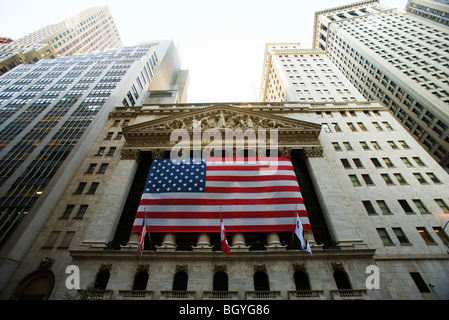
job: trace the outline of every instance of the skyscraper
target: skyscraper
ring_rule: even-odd
[[[446,0],[408,0],[406,8],[407,12],[430,20],[444,25],[449,26],[449,2]]]
[[[447,107],[449,100],[448,44],[449,34],[447,26],[401,10],[387,8],[379,4],[377,0],[371,0],[315,12],[314,29],[314,48],[325,50],[327,55],[367,100],[376,100],[386,105],[396,117],[434,158],[448,170],[449,162],[449,113]]]
[[[108,48],[118,48],[122,46],[121,38],[117,27],[109,9],[106,5],[87,9],[77,14],[58,23],[50,25],[29,34],[15,41],[5,44],[0,45],[0,76],[16,66],[23,63],[28,64],[34,63],[42,59],[73,55],[79,53],[86,53],[94,51],[101,51]]]
[[[1,210],[0,225],[1,266],[3,274],[7,274],[8,262],[21,257],[46,219],[49,209],[55,206],[67,184],[97,137],[113,108],[120,105],[133,106],[146,100],[148,88],[169,89],[178,84],[181,79],[186,79],[185,72],[178,73],[180,67],[176,49],[171,41],[156,41],[133,47],[127,47],[80,55],[61,57],[57,59],[45,59],[36,64],[19,66],[0,78],[0,118],[2,137],[0,153],[0,206]],[[182,90],[175,100],[183,99]],[[107,139],[122,139],[119,135]],[[103,155],[106,150],[100,150],[98,155]],[[95,184],[89,191],[94,192]],[[114,153],[108,150],[110,156]]]

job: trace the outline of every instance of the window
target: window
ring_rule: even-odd
[[[427,293],[431,292],[429,288],[421,276],[418,272],[410,272],[410,274],[417,287],[421,293]]]
[[[398,181],[401,185],[406,185],[407,183],[406,181],[400,173],[395,173],[393,174]]]
[[[449,238],[445,232],[444,232],[443,228],[439,227],[433,227],[433,228],[435,232],[440,238],[445,245],[449,245]]]
[[[363,204],[369,216],[370,215],[377,215],[377,213],[374,208],[374,207],[371,202],[372,201],[366,200],[361,202],[363,203]]]
[[[338,124],[339,123],[332,123],[332,127],[334,128],[335,132],[341,132],[341,130]]]
[[[425,227],[418,227],[416,228],[419,233],[427,245],[432,245],[437,243],[433,239],[428,232]]]
[[[335,151],[342,151],[342,150],[338,142],[332,142],[333,148],[334,146]]]
[[[382,241],[385,246],[393,245],[393,243],[387,232],[385,228],[378,228],[376,229]]]
[[[228,277],[226,272],[222,271],[219,271],[215,273],[213,279],[213,291],[228,291]]]
[[[97,188],[99,184],[98,182],[93,182],[90,187],[88,191],[88,194],[95,194]]]
[[[398,149],[398,146],[392,141],[388,141],[388,143],[392,149]]]
[[[344,270],[339,269],[335,269],[333,275],[334,275],[334,279],[336,283],[338,290],[341,290],[352,289],[352,286],[350,282],[349,278],[347,274]]]
[[[65,210],[62,215],[61,218],[66,219],[69,217],[72,212],[74,208],[74,205],[67,205]]]
[[[356,175],[349,175],[349,177],[354,187],[355,186],[361,186],[361,184]]]
[[[148,277],[149,276],[147,271],[144,270],[137,272],[135,276],[133,285],[132,290],[146,290],[147,287]]]
[[[401,157],[401,159],[406,166],[409,167],[413,167],[412,163],[411,163],[407,157]]]
[[[363,149],[366,150],[370,150],[370,149],[367,143],[363,141],[360,142],[360,143]]]
[[[103,163],[103,165],[102,163],[98,172],[99,173],[105,173],[106,169],[107,169],[108,165],[107,163]]]
[[[391,131],[393,130],[393,129],[388,122],[382,122],[387,129]]]
[[[426,173],[431,180],[435,183],[441,183],[441,181],[435,176],[436,175],[430,172],[428,172]]]
[[[346,168],[351,168],[351,166],[348,160],[349,159],[340,159],[345,169]]]
[[[116,150],[116,147],[110,147],[108,152],[107,155],[108,156],[113,156]]]
[[[372,146],[373,144],[374,149],[379,150],[381,150],[382,149],[376,141],[371,141]]]
[[[369,185],[374,185],[374,183],[371,178],[368,174],[362,174],[362,177],[366,184]]]
[[[413,159],[420,167],[424,167],[426,166],[419,157],[413,157]]]
[[[405,199],[402,199],[398,200],[399,203],[407,215],[408,214],[414,214],[413,210],[412,209],[408,203]]]
[[[415,205],[418,209],[421,214],[428,214],[430,213],[421,200],[417,199],[414,199],[412,200]]]
[[[297,270],[294,274],[294,278],[295,286],[296,290],[311,290],[311,288],[309,278],[306,272],[305,271]]]
[[[83,191],[87,183],[85,182],[80,182],[74,194],[81,194]]]
[[[384,215],[388,215],[392,214],[392,213],[388,206],[384,200],[378,200],[376,201],[379,207]]]
[[[439,199],[435,199],[435,201],[443,211],[444,213],[449,214],[449,209],[448,205],[443,201],[445,200]]]
[[[68,249],[73,238],[75,234],[75,232],[73,231],[68,231],[65,235],[60,244],[57,248],[58,249]]]
[[[403,140],[400,140],[399,143],[404,149],[408,149],[410,148],[407,143]]]
[[[353,149],[350,143],[348,142],[343,142],[343,144],[347,151],[349,151],[353,150]]]
[[[394,165],[391,160],[387,157],[386,158],[382,158],[383,160],[387,166],[388,167],[394,167]]]
[[[98,151],[97,155],[101,155],[99,156],[103,155],[106,148],[104,147],[100,147]]]
[[[362,132],[363,131],[367,131],[367,130],[363,123],[361,122],[357,122],[358,125]]]
[[[356,132],[357,130],[353,123],[347,123],[347,124],[351,131]]]
[[[381,176],[384,180],[387,185],[394,185],[393,181],[392,180],[388,174],[381,174]]]
[[[188,280],[188,276],[186,272],[184,271],[178,271],[174,276],[172,290],[176,291],[186,291],[187,289]]]
[[[93,164],[90,164],[87,171],[85,172],[88,173],[93,173],[95,169],[96,165],[96,163],[91,163]]]
[[[407,244],[411,244],[410,243],[408,239],[405,235],[405,234],[401,228],[397,227],[398,228],[392,228],[394,233],[396,236],[398,240],[401,245]]]
[[[254,290],[257,291],[268,291],[270,290],[269,285],[268,276],[265,272],[261,271],[256,271],[258,272],[255,272],[253,277],[254,283]]]
[[[89,205],[81,205],[77,213],[76,218],[83,218],[84,215],[87,210],[88,206]]]
[[[357,168],[364,168],[364,167],[360,159],[356,158],[354,158],[352,159]]]
[[[373,164],[376,168],[378,168],[382,167],[382,166],[378,159],[376,158],[371,158],[371,160]]]
[[[428,184],[428,183],[420,173],[413,173],[413,174],[418,181],[422,184]]]

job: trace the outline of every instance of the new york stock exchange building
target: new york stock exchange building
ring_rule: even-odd
[[[359,98],[350,101],[304,102],[285,97],[283,102],[226,103],[209,104],[175,103],[176,91],[148,91],[146,102],[139,106],[119,106],[111,113],[104,127],[14,276],[17,285],[9,290],[16,299],[33,289],[50,299],[156,300],[341,300],[449,299],[447,237],[444,228],[448,213],[449,193],[449,178],[447,173],[395,119],[384,105]],[[266,71],[267,89],[277,67],[273,61],[281,56],[304,54],[304,58],[326,59],[325,55],[293,49],[267,55]],[[76,288],[68,270],[69,265],[77,270],[80,287]],[[173,154],[185,156],[189,159],[173,159]],[[229,161],[219,161],[224,155]]]

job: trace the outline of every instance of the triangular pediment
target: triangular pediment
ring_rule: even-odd
[[[248,109],[230,106],[218,105],[220,106],[213,106],[183,113],[178,113],[162,118],[124,127],[123,130],[125,137],[135,135],[149,134],[154,135],[164,135],[169,134],[176,129],[183,129],[191,132],[195,130],[199,130],[204,131],[210,129],[226,130],[227,129],[239,129],[243,130],[252,129],[256,130],[261,129],[276,129],[280,132],[285,131],[293,132],[314,133],[318,135],[321,129],[321,125],[319,124],[293,119],[268,113],[263,111],[256,111]]]

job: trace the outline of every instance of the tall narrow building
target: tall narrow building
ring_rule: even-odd
[[[183,88],[187,78],[186,72],[181,72],[176,49],[172,41],[155,41],[133,47],[126,47],[93,53],[42,60],[36,64],[19,66],[0,78],[0,129],[2,133],[0,151],[0,266],[2,273],[0,282],[2,286],[35,239],[53,208],[57,205],[67,185],[97,138],[114,107],[140,105],[147,97],[149,89],[166,90],[179,87],[179,95],[174,95],[174,101],[181,102],[185,97]],[[113,156],[114,150],[98,150],[100,156]],[[117,132],[105,138],[112,141],[121,139],[121,133]],[[104,164],[87,169],[104,171]],[[97,184],[93,183],[88,191],[94,194]],[[82,192],[85,185],[81,185],[75,193]]]
[[[449,31],[446,25],[402,10],[388,8],[379,4],[377,0],[368,0],[344,6],[319,11],[315,13],[314,32],[314,48],[326,51],[327,55],[367,100],[380,102],[386,105],[395,116],[422,146],[445,168],[449,171],[449,112],[447,106],[449,102],[449,56]],[[440,4],[441,10],[447,9],[447,5]]]
[[[118,48],[122,46],[122,41],[117,27],[108,6],[104,6],[89,8],[58,23],[46,26],[19,39],[0,45],[0,76],[20,64],[32,64],[42,59],[51,58],[55,58],[59,56],[70,56],[79,53],[88,53],[94,51],[100,51],[110,48]]]

